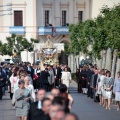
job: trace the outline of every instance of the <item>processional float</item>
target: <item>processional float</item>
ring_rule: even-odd
[[[51,40],[50,41],[51,36],[49,36],[48,35],[47,40],[43,46],[41,47],[39,57],[40,55],[40,65],[41,69],[44,69],[43,64],[47,64],[52,65],[60,63],[59,62],[58,58],[58,54],[56,46],[53,44]]]

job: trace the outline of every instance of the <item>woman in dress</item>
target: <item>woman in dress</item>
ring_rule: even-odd
[[[72,107],[74,99],[73,101],[73,99],[71,95],[69,95],[71,94],[67,92],[68,90],[66,85],[65,84],[61,84],[60,89],[59,87],[60,91],[60,96],[64,98],[65,102],[64,100],[65,108],[65,113],[69,113]]]
[[[18,84],[19,80],[24,80],[25,76],[24,74],[20,75],[19,78],[18,82],[16,82],[16,84],[14,85],[14,94],[15,92],[16,90],[20,88],[19,87]],[[13,107],[14,106],[16,101],[15,97],[15,93],[14,95],[13,93],[12,102]]]
[[[29,77],[25,77],[24,79],[25,83],[25,87],[27,90],[28,88],[35,103],[36,100],[35,93],[33,85],[30,84],[30,78]]]
[[[32,98],[29,90],[25,88],[25,84],[24,80],[19,80],[18,84],[19,86],[19,90],[18,88],[15,92],[15,96],[16,102],[15,104],[16,108],[16,115],[18,119],[19,120],[27,120],[27,118],[30,106],[30,100],[32,100]]]
[[[19,68],[17,66],[15,69],[14,67],[13,73],[10,78],[11,88],[10,98],[12,99],[13,95],[14,91],[15,93],[16,88],[16,84],[18,84],[19,78]]]
[[[111,73],[112,72],[108,71],[106,73],[106,78],[104,82],[104,86],[105,94],[104,98],[105,100],[106,109],[109,109],[110,111],[110,103],[112,96],[113,80],[112,76],[111,78]]]
[[[98,91],[97,91],[99,95],[100,101],[100,105],[103,105],[104,108],[105,104],[104,99],[104,94],[105,92],[103,88],[105,77],[105,70],[101,70],[100,73],[99,77],[100,77],[97,82],[97,87]]]
[[[63,72],[62,73],[62,78],[61,76],[62,82],[62,83],[66,85],[68,89],[69,87],[69,85],[71,81],[71,73],[69,72],[67,67],[65,67]]]
[[[115,93],[115,99],[117,102],[117,111],[119,111],[120,109],[120,70],[117,75],[118,75],[115,79],[114,85],[113,88],[113,93]]]

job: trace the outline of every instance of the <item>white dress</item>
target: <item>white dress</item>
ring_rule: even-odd
[[[29,84],[28,87],[26,87],[30,92],[33,99],[35,100],[36,96],[35,98],[35,93],[33,85]]]
[[[71,73],[69,72],[62,72],[62,78],[61,79],[63,80],[63,84],[65,84],[68,88],[70,83],[71,77]]]
[[[105,91],[104,90],[103,88],[105,77],[106,76],[102,75],[100,77],[100,81],[98,83],[98,94],[102,94],[104,96]]]

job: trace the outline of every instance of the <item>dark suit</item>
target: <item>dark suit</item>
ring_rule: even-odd
[[[83,72],[85,71],[81,70],[79,73],[78,84],[78,93],[82,93],[82,85],[83,77],[82,79],[83,75]]]
[[[29,114],[29,120],[50,120],[49,116],[44,114],[44,112],[40,109],[38,109],[38,101],[36,102],[31,104]]]
[[[93,96],[95,103],[96,101],[96,94],[95,96],[96,92],[96,86],[97,82],[98,74],[96,74],[94,75],[93,88]],[[98,99],[97,101],[99,101]]]
[[[3,79],[1,80],[0,81],[0,101],[2,98],[3,92],[2,91],[2,87],[5,86],[5,80],[6,76],[4,72],[2,70],[0,73],[0,79]]]
[[[61,78],[61,71],[62,71],[60,67],[59,67],[55,69],[53,69],[54,73],[55,77],[56,75],[55,82],[55,86],[59,86]]]
[[[44,70],[45,71],[41,71],[40,79],[40,83],[41,85],[39,86],[45,89],[48,90],[48,77],[50,76],[49,72]]]
[[[86,73],[87,77],[87,87],[88,89],[87,96],[92,98],[91,94],[91,90],[90,86],[91,78],[94,73],[94,72],[89,69],[88,69]]]
[[[26,67],[25,69],[26,71],[30,71],[31,76],[32,80],[34,75],[34,70],[31,66],[30,68]]]

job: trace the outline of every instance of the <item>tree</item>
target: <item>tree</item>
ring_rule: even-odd
[[[101,63],[102,59],[104,60],[103,63],[103,67],[105,67],[109,70],[111,70],[111,66],[112,66],[112,70],[114,73],[116,61],[116,56],[117,58],[117,71],[120,70],[120,64],[119,66],[120,60],[120,4],[117,5],[112,8],[108,8],[107,6],[103,6],[98,17],[96,19],[92,20],[88,20],[84,22],[79,22],[78,24],[70,26],[70,33],[71,45],[74,53],[78,53],[80,51],[84,52],[85,54],[90,55],[92,54],[95,58],[100,60]],[[89,44],[93,45],[92,46],[92,50],[90,53],[88,49]],[[113,61],[113,65],[112,62],[112,54],[114,54]],[[106,56],[103,56],[104,55]]]

